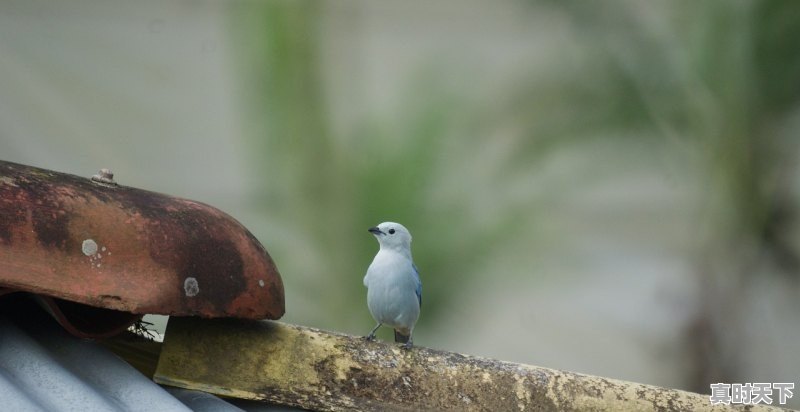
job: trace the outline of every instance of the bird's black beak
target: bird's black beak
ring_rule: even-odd
[[[381,231],[378,227],[371,227],[373,228],[369,228],[368,231],[369,232],[375,235],[385,235],[385,233]]]

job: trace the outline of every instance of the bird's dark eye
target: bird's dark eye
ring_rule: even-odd
[[[395,229],[389,229],[388,232],[389,234],[393,234],[395,233]]]

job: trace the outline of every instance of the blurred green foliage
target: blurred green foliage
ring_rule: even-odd
[[[470,110],[444,90],[431,86],[421,103],[410,104],[394,119],[368,119],[347,139],[332,135],[322,103],[324,98],[319,82],[321,68],[317,61],[320,4],[312,2],[280,2],[252,5],[236,14],[236,22],[249,21],[240,35],[251,40],[240,50],[250,91],[250,107],[258,108],[258,113],[249,113],[253,163],[259,165],[263,212],[308,235],[303,245],[293,244],[304,252],[277,260],[286,263],[313,254],[317,272],[300,277],[294,273],[284,271],[288,293],[303,293],[325,302],[332,312],[318,314],[319,318],[346,328],[358,325],[367,332],[371,323],[365,304],[365,290],[361,282],[366,269],[378,246],[366,229],[385,220],[399,221],[409,227],[415,239],[413,251],[424,281],[425,315],[421,325],[438,315],[441,306],[447,302],[447,286],[455,276],[468,276],[480,259],[498,249],[515,230],[514,222],[522,210],[504,215],[501,220],[488,227],[472,220],[467,206],[452,198],[443,203],[432,202],[431,178],[450,161],[442,146],[476,136],[453,136],[455,118]],[[340,320],[329,317],[334,312]],[[465,152],[472,157],[480,153]]]
[[[546,225],[542,210],[565,190],[589,187],[597,176],[579,173],[553,180],[541,179],[539,166],[563,153],[590,148],[615,152],[615,156],[594,158],[597,167],[584,168],[598,174],[615,167],[615,163],[654,150],[666,169],[681,169],[695,176],[701,225],[696,228],[698,271],[703,296],[715,293],[715,282],[752,276],[753,249],[770,251],[789,274],[797,274],[797,248],[787,240],[796,228],[796,193],[788,176],[797,175],[797,114],[800,90],[800,3],[793,1],[671,1],[645,2],[619,0],[603,2],[568,1],[528,3],[530,13],[549,13],[563,22],[563,35],[553,37],[558,46],[543,52],[490,94],[467,81],[454,89],[446,80],[461,70],[444,60],[421,69],[392,116],[373,114],[359,118],[353,131],[344,137],[333,130],[324,81],[326,68],[321,60],[326,4],[309,1],[238,3],[233,17],[242,83],[251,162],[259,169],[260,198],[253,200],[272,221],[297,235],[277,249],[289,295],[289,319],[294,311],[307,323],[367,332],[371,324],[364,302],[363,274],[378,246],[365,229],[386,219],[404,223],[414,235],[414,254],[424,282],[425,304],[420,324],[422,329],[451,305],[452,290],[479,278],[485,281],[503,273],[486,273],[486,263],[514,243],[525,242],[524,250],[545,249],[561,235]],[[714,261],[739,262],[740,273],[714,273]],[[712,320],[705,341],[717,346],[715,313],[703,313],[697,317]],[[311,313],[293,305],[292,296],[299,304],[313,300],[331,312]],[[712,352],[704,350],[698,368],[719,368]],[[705,307],[704,312],[726,311],[726,306]]]

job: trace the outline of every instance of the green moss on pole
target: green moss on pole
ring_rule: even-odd
[[[363,338],[270,321],[205,320],[193,318],[170,318],[155,378],[159,383],[232,397],[268,401],[273,403],[324,411],[447,410],[503,411],[559,410],[576,411],[636,410],[641,411],[714,411],[737,410],[728,406],[710,406],[709,396],[645,385],[417,347],[409,351],[401,350],[395,343],[365,342]],[[778,410],[767,406],[751,406],[751,411]]]

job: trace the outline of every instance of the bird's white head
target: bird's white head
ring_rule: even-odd
[[[410,246],[412,239],[412,237],[408,230],[401,224],[393,222],[384,222],[367,230],[376,237],[380,245],[381,249],[385,248],[399,251],[410,254]]]

